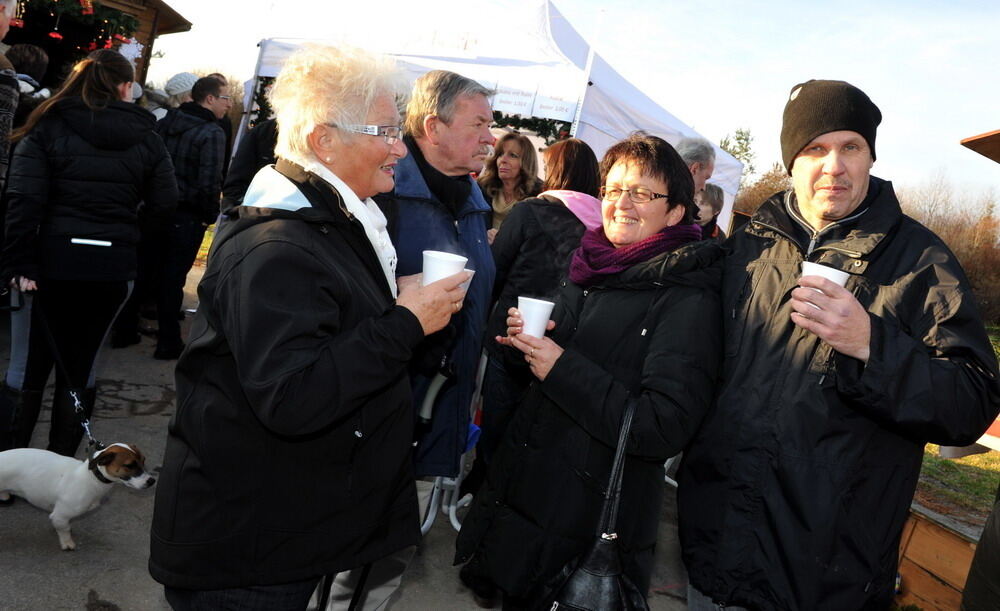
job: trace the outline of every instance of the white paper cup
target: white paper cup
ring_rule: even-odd
[[[460,288],[464,291],[468,291],[472,280],[475,274],[475,270],[465,268],[464,271],[470,274],[468,280],[460,284]]]
[[[850,275],[846,272],[823,265],[810,262],[802,262],[802,276],[819,276],[827,279],[839,285],[839,286],[844,287]]]
[[[423,252],[422,287],[442,279],[457,274],[463,270],[468,258],[462,256],[444,252],[437,251],[425,250]]]
[[[554,304],[553,302],[520,296],[518,299],[518,307],[523,319],[522,333],[528,335],[538,338],[544,337],[546,329]]]

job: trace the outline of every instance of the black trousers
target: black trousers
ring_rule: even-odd
[[[178,212],[163,238],[162,263],[158,280],[158,286],[155,292],[158,316],[158,347],[167,349],[181,347],[182,341],[178,317],[183,301],[183,290],[187,276],[196,258],[203,239],[206,227],[197,217],[183,212]]]
[[[50,333],[66,371],[56,368],[56,394],[53,403],[53,434],[57,425],[72,428],[71,435],[59,435],[58,451],[71,454],[76,450],[72,441],[79,425],[71,402],[66,397],[70,389],[82,391],[95,388],[98,355],[115,317],[131,291],[131,281],[98,282],[39,279],[37,291],[24,297],[24,308],[11,314],[11,342],[10,361],[6,377],[6,386],[16,392],[42,392],[55,365],[55,358],[50,346]],[[89,408],[93,409],[93,393],[89,392]],[[28,426],[33,429],[37,411]]]
[[[75,388],[92,388],[95,384],[97,355],[112,323],[131,290],[131,281],[97,282],[50,280],[38,280],[39,289],[34,293],[26,295],[23,309],[11,314],[11,355],[6,380],[8,386],[18,390],[43,390],[54,365],[54,360],[46,333],[42,326],[44,317],[70,378],[66,380],[60,370],[56,373],[57,385]]]

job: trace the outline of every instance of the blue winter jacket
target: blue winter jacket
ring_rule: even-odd
[[[421,273],[423,250],[437,250],[459,254],[468,258],[467,268],[476,271],[466,296],[463,308],[452,320],[451,324],[457,332],[448,352],[454,375],[442,389],[435,404],[430,430],[420,441],[416,451],[416,476],[457,476],[459,460],[465,449],[470,421],[470,409],[486,320],[490,310],[495,267],[486,235],[491,208],[474,180],[469,176],[472,187],[469,197],[456,217],[430,191],[411,153],[398,161],[394,192],[376,198],[382,206],[392,208],[388,216],[398,258],[397,277]],[[413,375],[414,408],[420,410],[430,379],[425,376]]]

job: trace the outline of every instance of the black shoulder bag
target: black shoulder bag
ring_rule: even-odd
[[[648,606],[643,595],[623,572],[617,537],[615,533],[627,442],[635,409],[635,402],[630,400],[626,405],[611,473],[595,541],[587,553],[572,562],[577,566],[564,569],[570,574],[554,596],[551,611],[562,609],[578,611],[648,611]]]

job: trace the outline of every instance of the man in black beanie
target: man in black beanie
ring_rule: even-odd
[[[920,470],[924,443],[967,446],[981,435],[1000,411],[997,363],[964,272],[946,245],[924,226],[903,214],[890,183],[870,175],[881,112],[863,91],[843,81],[813,80],[792,87],[785,109],[781,137],[782,156],[794,187],[769,199],[729,241],[722,283],[726,352],[717,404],[686,452],[679,476],[679,523],[683,556],[689,575],[689,609],[739,608],[801,610],[886,609],[893,598],[899,541]],[[803,262],[820,264],[819,272],[802,273]]]

